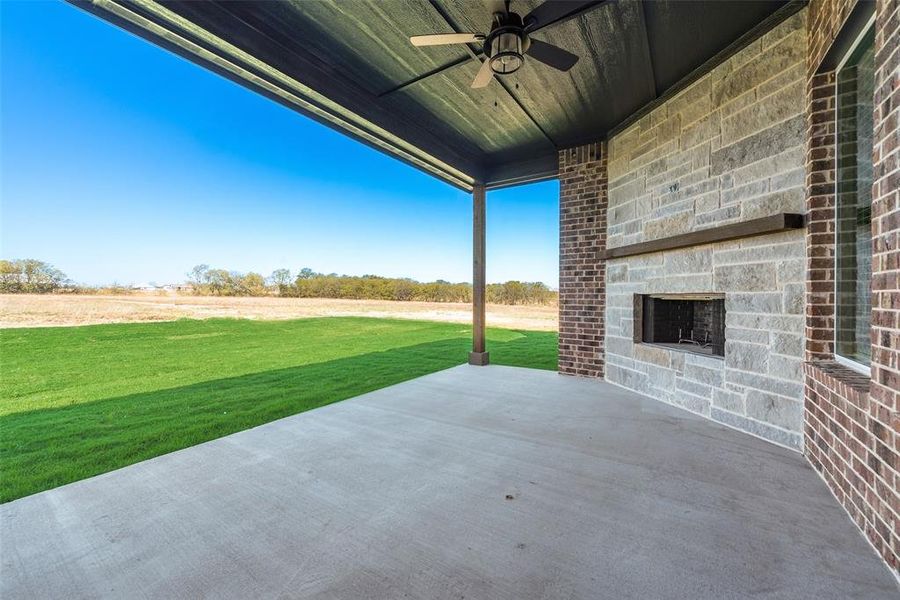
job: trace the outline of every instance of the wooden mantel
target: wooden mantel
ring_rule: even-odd
[[[669,250],[762,235],[804,228],[804,218],[803,214],[787,213],[778,213],[769,216],[712,228],[634,244],[606,249],[600,256],[604,259],[611,259]]]

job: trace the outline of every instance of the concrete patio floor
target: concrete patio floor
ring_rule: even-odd
[[[477,599],[583,598],[896,598],[899,592],[894,579],[800,455],[608,384],[526,369],[460,366],[3,505],[0,544],[2,597],[248,598],[252,597]]]

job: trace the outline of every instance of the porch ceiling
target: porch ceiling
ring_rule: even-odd
[[[708,0],[605,1],[576,17],[539,30],[533,37],[564,47],[582,57],[572,70],[565,74],[530,60],[516,73],[477,91],[469,87],[479,65],[479,45],[413,48],[408,36],[433,32],[486,31],[492,18],[487,3],[477,0],[356,0],[352,2],[287,1],[283,2],[223,1],[69,0],[75,4],[217,72],[466,190],[476,181],[492,187],[556,176],[558,149],[603,138],[643,108],[678,88],[680,82],[803,4],[784,0],[722,1]],[[540,0],[513,0],[511,10],[526,15]]]

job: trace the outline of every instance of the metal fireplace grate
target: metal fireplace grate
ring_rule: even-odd
[[[635,337],[640,336],[636,341],[664,346],[674,349],[715,356],[724,356],[725,336],[725,296],[713,294],[659,294],[657,295],[638,295],[635,302],[636,316]]]

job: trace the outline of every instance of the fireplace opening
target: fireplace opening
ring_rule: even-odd
[[[635,333],[636,341],[657,345],[673,349],[714,356],[724,357],[725,335],[725,303],[723,295],[711,294],[656,294],[652,295],[637,295],[635,301],[636,316]]]

